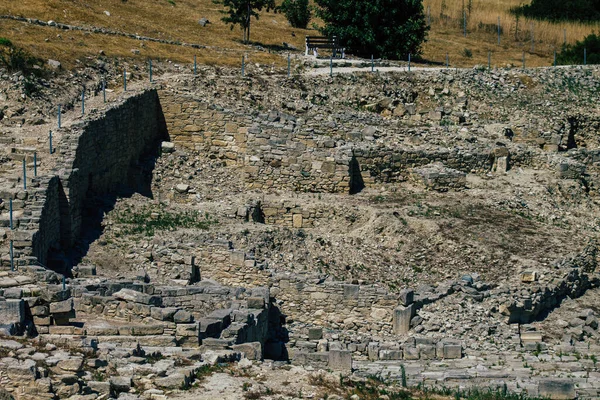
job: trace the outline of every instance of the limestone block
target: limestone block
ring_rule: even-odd
[[[416,346],[410,345],[406,345],[403,347],[404,359],[407,360],[418,360],[419,358],[419,350]]]
[[[319,340],[323,338],[323,328],[321,327],[310,327],[308,331],[308,339],[311,340]]]
[[[435,359],[436,357],[436,347],[433,345],[418,345],[417,347],[419,351],[419,355],[420,359],[424,360],[428,360]]]
[[[151,317],[154,319],[162,321],[173,321],[173,317],[179,310],[178,308],[172,307],[167,307],[163,308],[159,307],[151,307]]]
[[[414,290],[410,289],[402,289],[399,294],[399,298],[401,305],[406,306],[404,307],[408,306],[413,303],[414,299]]]
[[[248,309],[264,309],[265,307],[265,299],[261,297],[251,297],[247,299],[247,305]]]
[[[23,323],[25,320],[25,302],[21,299],[11,299],[4,301],[0,301],[0,324]]]
[[[538,277],[538,275],[536,271],[525,271],[521,273],[520,277],[522,282],[524,282],[528,283],[537,281]]]
[[[360,288],[359,285],[343,285],[343,294],[344,300],[358,299],[359,293]]]
[[[14,359],[14,361],[7,362],[11,359],[3,359],[7,366],[6,373],[10,379],[16,382],[25,382],[35,380],[39,375],[36,365],[35,361],[30,359],[19,362],[19,360]]]
[[[198,336],[198,324],[194,323],[195,324],[177,324],[176,329],[176,335],[178,338],[183,337],[194,337]]]
[[[116,376],[112,377],[111,377],[109,381],[111,389],[114,393],[118,393],[127,392],[131,389],[132,384],[132,380],[131,377],[127,377]]]
[[[543,337],[541,332],[524,332],[520,334],[520,337],[522,345],[530,344],[533,343],[533,344],[540,343],[543,341]]]
[[[393,318],[393,330],[394,334],[399,335],[405,334],[409,331],[410,327],[410,322],[413,317],[415,313],[415,308],[414,304],[407,306],[399,306],[394,309]]]
[[[403,354],[402,350],[398,349],[381,349],[383,350],[379,350],[379,357],[378,355],[379,360],[400,360],[403,358]]]
[[[445,344],[443,347],[443,358],[446,359],[458,359],[462,358],[462,346],[457,344]]]
[[[509,165],[508,161],[508,157],[498,157],[496,160],[496,172],[501,173],[505,173],[508,171]]]
[[[161,304],[161,298],[158,296],[152,296],[130,289],[122,289],[112,295],[118,299],[147,305],[160,306]]]
[[[574,384],[571,380],[565,379],[544,379],[539,382],[538,392],[540,397],[552,399],[556,400],[567,399],[572,399],[576,398],[576,394]]]
[[[303,218],[302,214],[294,214],[293,217],[293,225],[292,223],[293,228],[302,228],[303,224]]]
[[[173,316],[173,321],[176,323],[188,323],[193,321],[193,317],[191,313],[187,311],[183,310],[178,310]]]
[[[367,351],[368,357],[370,361],[375,361],[378,359],[379,355],[379,350],[380,346],[378,342],[369,342],[367,346]]]
[[[336,371],[348,372],[349,374],[352,370],[352,352],[345,350],[330,350],[329,353],[328,366],[331,370]]]
[[[173,373],[165,377],[155,379],[154,382],[156,386],[167,389],[183,389],[188,387],[190,382],[188,376],[182,373]]]
[[[83,358],[81,357],[70,357],[70,358],[63,360],[59,361],[56,366],[59,369],[63,371],[72,372],[78,372],[82,370],[83,364]]]
[[[21,299],[23,296],[23,290],[19,288],[9,288],[4,290],[3,297],[7,299]]]
[[[70,313],[73,309],[73,303],[72,299],[69,299],[64,301],[58,302],[50,303],[50,307],[49,310],[51,314],[64,313]]]
[[[230,255],[230,261],[232,265],[239,266],[243,266],[245,261],[245,253],[241,251],[232,251]]]
[[[251,342],[249,343],[238,344],[232,346],[232,350],[242,352],[246,358],[250,360],[262,360],[262,346],[260,342]]]
[[[199,321],[199,338],[202,339],[210,337],[218,337],[223,329],[223,324],[222,320],[218,319],[208,318],[201,318]]]

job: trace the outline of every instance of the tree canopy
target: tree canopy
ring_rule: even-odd
[[[250,39],[250,34],[251,18],[259,19],[259,12],[265,8],[268,10],[275,8],[275,0],[212,0],[216,4],[221,4],[227,9],[221,12],[227,15],[221,19],[222,21],[230,25],[232,30],[236,25],[240,25],[243,31],[243,40],[246,44]]]
[[[428,30],[423,9],[422,0],[314,0],[318,6],[316,13],[326,24],[321,30],[324,35],[338,37],[343,45],[354,54],[367,57],[373,56],[394,59],[404,58],[408,54],[418,55],[421,51],[421,45],[425,41]]]
[[[577,21],[595,21],[600,20],[600,1],[596,0],[533,0],[530,4],[519,7],[514,10],[518,15],[522,15],[531,18],[542,19],[546,19],[554,21],[568,20]]]

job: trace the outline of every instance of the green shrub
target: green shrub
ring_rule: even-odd
[[[280,8],[285,15],[291,26],[295,28],[306,29],[311,18],[311,11],[308,0],[284,0]]]
[[[600,64],[600,36],[593,33],[584,38],[582,42],[578,41],[575,45],[563,45],[561,52],[557,54],[557,64],[563,65],[578,64],[584,64],[584,48],[587,54],[587,64]]]

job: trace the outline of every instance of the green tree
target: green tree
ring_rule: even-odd
[[[284,13],[288,21],[293,27],[297,28],[306,29],[311,18],[311,12],[308,0],[284,0],[280,8]]]
[[[227,15],[221,19],[222,21],[230,25],[232,30],[236,25],[240,25],[243,31],[243,39],[244,43],[250,42],[250,34],[251,18],[253,17],[259,20],[259,12],[266,8],[268,11],[275,8],[275,0],[212,0],[216,4],[221,4],[227,9],[221,12]]]
[[[596,0],[532,0],[530,4],[524,5],[512,10],[518,15],[523,15],[530,18],[542,19],[546,19],[554,21],[568,20],[579,21],[595,21],[600,20],[600,1]]]
[[[343,45],[355,54],[368,57],[372,54],[378,57],[384,57],[392,59],[404,58],[408,54],[419,55],[421,51],[421,45],[426,39],[428,28],[423,10],[422,0],[314,0],[318,6],[316,13],[326,24],[320,31],[325,35],[338,37]]]

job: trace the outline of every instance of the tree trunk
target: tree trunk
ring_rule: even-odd
[[[246,22],[247,36],[246,42],[247,44],[250,40],[250,25],[251,9],[250,0],[248,0],[247,3],[247,18]]]

